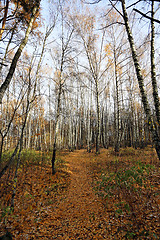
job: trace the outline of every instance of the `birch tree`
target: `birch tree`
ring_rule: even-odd
[[[7,75],[5,79],[5,80],[0,87],[0,104],[2,104],[2,100],[6,90],[8,87],[11,81],[17,65],[17,63],[25,46],[26,46],[29,36],[30,32],[31,32],[34,20],[39,9],[40,1],[41,0],[36,0],[34,5],[33,6],[30,16],[30,19],[26,30],[24,39],[22,40],[20,45],[17,50],[13,58]]]
[[[90,76],[89,79],[92,83],[94,95],[95,96],[96,108],[96,152],[99,153],[100,151],[100,138],[101,126],[100,115],[101,117],[100,110],[100,95],[104,90],[107,84],[107,82],[104,83],[103,80],[105,75],[107,71],[107,66],[106,68],[107,57],[104,51],[104,42],[105,30],[100,31],[100,36],[97,34],[95,32],[96,21],[95,18],[91,12],[88,15],[85,11],[84,13],[80,13],[72,17],[73,26],[75,27],[76,31],[80,38],[82,42],[84,50],[86,57],[86,62],[87,64],[82,63],[81,66],[86,71],[87,71]],[[105,87],[101,87],[102,83],[103,81]],[[100,46],[99,48],[98,46],[98,41]]]
[[[57,50],[54,52],[57,52],[58,62],[55,73],[56,92],[57,98],[56,96],[55,107],[55,116],[54,127],[53,146],[52,165],[52,174],[55,174],[55,163],[56,157],[57,143],[58,129],[60,116],[61,106],[61,100],[63,89],[66,79],[64,71],[64,67],[68,64],[68,59],[71,53],[72,49],[71,45],[70,44],[73,35],[74,29],[73,27],[68,25],[68,29],[66,29],[66,33],[67,32],[65,35],[65,28],[64,30],[65,24],[65,13],[62,5],[60,5],[61,28],[61,30],[60,49],[58,53]],[[52,58],[53,60],[56,58],[54,57],[52,52]]]
[[[135,47],[133,36],[130,28],[127,11],[126,8],[125,0],[122,0],[121,3],[123,15],[122,14],[124,21],[126,30],[132,54],[132,56],[135,68],[138,81],[143,105],[149,127],[152,134],[153,140],[158,157],[160,160],[160,138],[159,138],[157,130],[154,124],[154,123],[150,107],[145,89],[144,84],[144,80],[141,72],[141,68],[139,63]],[[153,46],[151,47],[153,48]],[[153,51],[153,49],[151,50]],[[153,32],[153,29],[152,30]],[[152,37],[153,39],[153,36]],[[153,69],[152,70],[153,72]],[[152,76],[153,78],[153,75]],[[154,80],[155,82],[155,79]]]
[[[155,58],[155,30],[154,17],[155,13],[154,6],[154,0],[152,0],[151,3],[151,73],[152,85],[153,93],[154,103],[156,114],[157,121],[158,125],[159,133],[160,134],[160,102],[158,93],[158,89],[156,77],[156,73]],[[160,137],[160,135],[158,136]]]

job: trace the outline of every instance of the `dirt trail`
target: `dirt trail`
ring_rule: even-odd
[[[136,233],[136,239],[157,239],[159,232],[158,218],[159,210],[158,206],[159,200],[159,182],[158,177],[159,171],[155,169],[144,172],[146,179],[147,188],[140,185],[136,184],[137,191],[131,189],[127,192],[125,187],[115,188],[113,192],[113,196],[107,199],[98,197],[92,186],[96,186],[92,181],[97,179],[101,181],[100,172],[106,170],[110,172],[115,171],[123,166],[123,170],[129,164],[133,165],[133,159],[148,163],[153,162],[153,160],[158,163],[156,155],[153,159],[153,151],[148,151],[148,154],[138,151],[134,155],[130,155],[131,149],[128,150],[129,155],[124,154],[115,161],[115,157],[111,155],[108,151],[102,149],[101,154],[97,156],[93,153],[88,154],[85,150],[79,150],[72,153],[61,152],[57,157],[57,171],[55,175],[51,175],[51,167],[47,163],[43,165],[37,165],[31,164],[20,168],[18,186],[15,201],[15,210],[13,214],[8,208],[3,210],[4,217],[0,223],[0,236],[6,233],[6,229],[13,234],[13,240],[46,240],[50,239],[65,240],[80,240],[105,239],[109,240],[118,239],[134,239]],[[8,179],[4,178],[0,190],[4,192],[2,206],[5,206],[12,193],[12,185],[7,186],[6,193],[3,189]],[[141,176],[139,170],[137,176]],[[141,194],[138,194],[139,189]]]
[[[92,179],[88,173],[87,165],[86,161],[90,161],[90,158],[86,159],[86,154],[84,160],[83,155],[83,150],[79,151],[76,151],[70,154],[67,160],[68,168],[71,174],[71,183],[67,192],[63,199],[60,203],[55,212],[55,217],[54,221],[56,225],[55,224],[56,232],[56,236],[54,235],[53,239],[84,239],[88,240],[95,239],[110,239],[107,237],[106,226],[107,222],[106,217],[108,216],[104,216],[104,207],[94,192],[93,187],[92,189],[91,183]],[[61,216],[57,218],[56,216]]]
[[[25,170],[19,178],[20,179],[15,202],[15,209],[14,214],[9,215],[6,222],[8,231],[13,234],[13,239],[20,240],[28,240],[38,239],[46,240],[51,239],[64,240],[77,240],[108,239],[114,239],[106,233],[109,232],[112,224],[108,223],[111,221],[108,210],[106,210],[100,199],[95,193],[92,186],[92,179],[89,166],[93,163],[94,154],[87,154],[86,150],[79,150],[60,157],[63,160],[65,160],[67,167],[65,170],[59,171],[52,177],[50,167],[43,167],[45,168],[31,166],[30,168],[26,168]],[[4,222],[0,227],[0,236],[6,232]],[[66,180],[66,186],[62,187]]]

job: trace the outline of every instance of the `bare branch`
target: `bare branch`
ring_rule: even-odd
[[[124,23],[120,22],[115,22],[110,24],[109,24],[105,26],[102,28],[101,28],[97,30],[102,30],[116,24],[125,25]]]
[[[115,4],[113,4],[111,0],[109,0],[109,1],[114,9],[119,13],[122,18],[123,16],[123,14],[115,7],[117,2],[120,2],[117,0]]]
[[[149,16],[134,8],[133,10],[140,14],[144,17],[150,20],[154,20],[152,21],[156,22],[160,24],[160,20],[153,18]]]
[[[132,4],[125,8],[128,9],[133,6],[134,6],[138,3],[142,1],[143,0],[138,0],[138,1]]]

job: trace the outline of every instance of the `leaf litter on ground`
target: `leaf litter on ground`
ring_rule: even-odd
[[[51,167],[48,161],[31,164],[29,163],[22,165],[19,171],[18,182],[18,187],[16,195],[14,212],[12,214],[9,204],[12,192],[12,186],[13,172],[11,168],[3,178],[0,185],[1,191],[1,222],[0,231],[2,236],[5,233],[6,229],[11,232],[15,240],[22,239],[85,239],[156,239],[160,236],[159,227],[159,192],[160,188],[159,181],[160,173],[159,164],[153,149],[149,147],[144,150],[135,150],[131,148],[121,150],[119,155],[115,155],[112,149],[101,149],[101,153],[97,156],[94,152],[88,153],[84,150],[78,150],[71,153],[65,152],[61,152],[57,159],[57,171],[55,175],[51,176]]]

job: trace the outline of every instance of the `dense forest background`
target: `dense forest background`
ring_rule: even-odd
[[[132,146],[136,148],[145,146],[159,141],[159,99],[158,95],[159,83],[159,47],[158,43],[159,33],[159,22],[157,18],[159,13],[159,4],[156,0],[154,9],[154,1],[127,1],[127,9],[130,28],[133,34],[133,40],[143,83],[137,80],[137,71],[125,25],[124,14],[121,8],[121,1],[112,1],[89,4],[78,1],[41,1],[31,1],[1,1],[1,43],[0,56],[1,86],[0,90],[1,102],[0,132],[1,142],[0,160],[4,151],[14,148],[18,150],[22,144],[22,148],[46,151],[56,148],[67,148],[71,150],[86,147],[89,152],[95,145],[98,153],[100,147],[106,147],[113,146],[118,153],[120,147]],[[148,125],[152,125],[149,130]],[[23,144],[20,143],[23,138]]]
[[[123,0],[111,1],[97,0],[93,1],[71,0],[1,0],[0,5],[0,199],[0,233],[5,237],[0,239],[12,239],[12,235],[17,239],[141,239],[158,239],[159,233],[159,171],[160,149],[160,63],[159,59],[160,53],[159,39],[160,29],[160,1],[149,0],[145,1]]]

